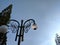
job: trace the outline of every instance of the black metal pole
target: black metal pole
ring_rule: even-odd
[[[21,20],[21,24],[20,28],[19,32],[20,30],[19,34],[18,45],[20,45],[21,39],[22,38],[23,39],[22,35],[23,36],[22,32],[23,34],[23,20]]]

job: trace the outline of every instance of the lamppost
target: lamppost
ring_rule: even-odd
[[[11,13],[12,5],[9,6],[9,7],[8,7],[2,11],[2,13],[1,14],[2,16],[0,16],[2,18],[0,19],[0,26],[4,25],[6,26],[13,31],[12,32],[16,33],[15,41],[17,41],[18,38],[18,45],[20,45],[21,41],[24,41],[24,32],[27,33],[30,28],[32,26],[33,29],[36,30],[37,29],[37,26],[34,19],[29,19],[25,21],[24,20],[21,20],[21,24],[16,20],[15,19],[10,19],[10,13]],[[7,34],[7,31],[4,34],[5,34],[5,37],[4,38],[7,39],[6,34]],[[6,45],[6,40],[4,40],[4,45]],[[1,37],[1,34],[0,34]],[[6,37],[6,38],[5,37]],[[2,42],[3,43],[3,42]],[[2,45],[2,44],[1,44]]]
[[[21,24],[16,20],[13,19],[9,21],[13,21],[13,23],[14,23],[16,24],[13,24],[11,22],[11,26],[8,27],[12,27],[16,29],[17,30],[16,33],[15,41],[17,41],[17,36],[18,38],[18,45],[20,45],[20,42],[23,41],[24,41],[24,32],[27,33],[31,26],[32,24],[32,27],[35,31],[37,28],[37,26],[34,19],[29,19],[24,22],[22,21],[24,20],[21,20]],[[17,26],[16,23],[14,22],[17,22],[18,24]]]

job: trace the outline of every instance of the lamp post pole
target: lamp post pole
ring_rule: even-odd
[[[23,20],[21,20],[21,27],[20,25],[19,36],[18,34],[19,38],[18,41],[18,45],[20,45],[20,41],[23,41],[24,33],[24,31]]]

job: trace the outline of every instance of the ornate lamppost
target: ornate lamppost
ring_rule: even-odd
[[[10,13],[11,13],[12,5],[9,6],[9,8],[7,8],[3,12],[6,12],[4,14],[7,19],[6,20],[3,18],[1,20],[3,19],[3,21],[5,21],[6,22],[0,23],[0,25],[5,25],[12,30],[12,32],[16,33],[15,41],[17,41],[18,38],[18,45],[20,45],[21,41],[24,41],[24,32],[27,33],[32,25],[32,27],[35,30],[37,29],[37,26],[34,19],[29,19],[25,21],[24,20],[21,20],[21,24],[16,20],[15,19],[10,19]],[[0,22],[2,22],[2,21],[0,21]],[[5,14],[6,13],[6,15]],[[5,35],[5,36],[7,36]],[[8,16],[9,15],[9,16]],[[2,16],[3,17],[3,16]],[[9,18],[8,18],[9,17]],[[7,33],[7,32],[6,32]],[[5,33],[4,33],[5,34]],[[5,41],[6,42],[6,41]]]
[[[13,20],[13,19],[9,21],[15,21],[12,23],[15,23],[15,24],[10,24],[12,25],[8,27],[12,27],[16,29],[17,30],[16,33],[15,41],[16,41],[18,36],[18,45],[20,45],[20,42],[23,41],[24,41],[24,32],[27,33],[31,26],[32,25],[32,27],[35,31],[37,28],[37,27],[34,19],[29,19],[24,22],[22,21],[24,20],[21,20],[21,24],[16,20]],[[15,22],[19,23],[18,24],[17,26],[16,23]],[[33,23],[34,24],[32,24],[32,23]]]

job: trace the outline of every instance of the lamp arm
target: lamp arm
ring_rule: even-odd
[[[29,21],[33,21],[33,24],[35,24],[35,20],[34,19],[30,19],[26,21],[25,20],[24,25]]]
[[[15,42],[17,40],[18,32],[18,31],[20,27],[20,23],[16,20],[12,19],[8,21],[13,21],[18,23],[18,28],[16,33]]]
[[[24,32],[27,33],[28,32],[30,28],[32,23],[35,24],[36,24],[34,19],[29,19],[25,21],[24,24],[24,30],[25,28]],[[27,23],[28,23],[28,24],[27,25]]]

